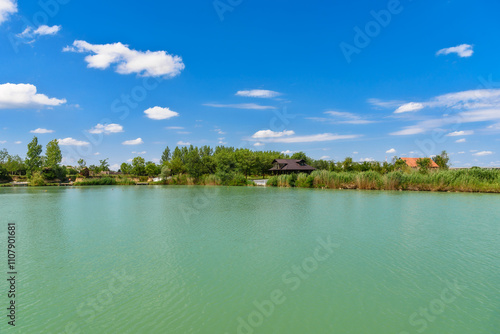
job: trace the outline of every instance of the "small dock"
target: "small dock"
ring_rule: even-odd
[[[252,180],[255,184],[257,186],[264,186],[264,188],[267,184],[268,179],[261,179],[257,180]]]

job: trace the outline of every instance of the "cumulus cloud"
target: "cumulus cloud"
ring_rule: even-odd
[[[254,135],[253,133],[252,138],[276,138],[286,136],[294,135],[295,133],[294,131],[290,130],[285,130],[280,132],[276,132],[271,130],[259,130],[261,131],[257,131]]]
[[[330,159],[330,156],[325,156],[327,155],[320,157],[320,160],[323,160]]]
[[[105,134],[118,133],[123,132],[123,126],[114,123],[108,124],[100,124],[100,123],[96,125],[96,126],[89,130],[89,133],[95,134],[99,134],[103,133]]]
[[[265,90],[256,89],[252,90],[245,90],[239,91],[234,95],[239,96],[247,97],[264,98],[272,98],[281,95],[281,93],[269,90]]]
[[[407,103],[400,106],[393,112],[397,114],[399,113],[412,112],[420,110],[424,108],[424,106],[422,103],[418,103],[410,102],[411,103]]]
[[[135,73],[141,76],[152,77],[164,76],[169,77],[174,77],[180,74],[185,67],[181,57],[169,54],[165,51],[139,51],[128,48],[129,46],[121,43],[105,44],[91,44],[85,41],[79,40],[75,40],[72,46],[67,46],[62,50],[68,52],[91,53],[84,58],[90,68],[94,68],[103,70],[109,68],[112,64],[116,65],[115,71],[120,74],[128,74]]]
[[[202,105],[206,106],[218,108],[225,108],[244,109],[263,110],[272,109],[276,109],[276,107],[270,106],[266,106],[253,103],[239,104],[223,104],[207,103]]]
[[[128,140],[121,143],[124,145],[137,145],[142,144],[144,143],[142,139],[140,138],[136,138],[138,139],[130,140]]]
[[[458,143],[465,143],[466,141],[466,139],[464,138],[460,139],[459,139],[454,142]]]
[[[17,13],[18,10],[17,5],[17,1],[15,0],[0,0],[0,24],[1,24],[6,21],[11,14]]]
[[[155,120],[161,120],[168,119],[174,117],[179,116],[179,113],[173,111],[168,108],[164,108],[157,106],[153,107],[146,110],[144,112],[148,118]]]
[[[12,109],[35,108],[51,107],[60,105],[66,103],[66,99],[49,98],[49,97],[43,94],[37,94],[37,88],[31,84],[15,84],[8,83],[4,84],[0,84],[0,109]]]
[[[81,141],[74,139],[70,137],[69,137],[62,139],[58,139],[58,144],[62,146],[86,146],[90,144],[89,142]]]
[[[459,57],[471,57],[473,54],[473,46],[468,44],[463,44],[456,46],[442,49],[437,52],[436,55],[447,55],[452,53],[456,53]]]
[[[390,149],[386,151],[387,154],[391,154],[396,153],[396,150],[393,148]]]
[[[31,132],[29,133],[40,134],[44,134],[53,133],[54,131],[55,130],[51,130],[42,128],[38,128],[34,130],[29,131]]]
[[[14,144],[20,144],[23,142],[21,141],[15,141]]]
[[[476,153],[472,154],[475,156],[484,156],[491,155],[494,153],[491,151],[481,151]]]
[[[253,144],[254,146],[258,147],[265,146],[265,144],[263,143],[257,142]]]
[[[177,145],[182,146],[188,146],[192,144],[189,142],[179,141],[178,140]]]
[[[371,158],[362,158],[358,161],[363,162],[372,162],[376,160],[372,158]]]
[[[295,151],[287,150],[283,151],[280,153],[289,155],[295,153]]]
[[[463,136],[470,135],[474,134],[474,131],[470,130],[466,130],[468,131],[455,131],[448,134],[445,136],[451,136],[449,137],[458,136]]]
[[[42,25],[38,27],[33,33],[37,35],[54,35],[58,33],[61,29],[61,26],[59,25],[55,25],[51,27],[46,25]]]

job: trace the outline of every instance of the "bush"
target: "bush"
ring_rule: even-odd
[[[108,185],[116,185],[117,181],[113,178],[107,177],[103,177],[105,178],[99,178],[87,179],[83,181],[77,182],[73,185],[80,186],[89,186]]]
[[[41,173],[42,172],[36,171],[31,175],[31,177],[29,181],[29,186],[44,186],[45,184],[44,179]]]

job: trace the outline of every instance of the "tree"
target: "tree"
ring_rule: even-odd
[[[132,166],[130,164],[126,163],[122,163],[120,167],[120,169],[121,173],[126,174],[130,174],[132,171]]]
[[[429,158],[419,158],[421,159],[417,159],[416,163],[419,168],[419,171],[422,173],[427,173],[431,165],[431,159]]]
[[[164,163],[169,161],[170,159],[170,155],[171,155],[169,147],[167,146],[163,152],[160,160],[160,164],[164,164]]]
[[[51,141],[46,145],[46,155],[45,164],[47,167],[56,168],[58,165],[62,160],[62,154],[60,148],[58,144],[58,141],[59,140],[55,139]]]
[[[85,168],[86,168],[86,164],[85,160],[81,158],[82,159],[79,159],[77,163],[78,163],[78,170],[80,170],[80,171]]]
[[[33,172],[40,169],[42,161],[41,157],[42,149],[42,145],[38,145],[38,139],[35,135],[31,141],[28,145],[28,148],[27,157],[25,161],[28,173],[31,175]]]
[[[345,171],[352,171],[354,169],[353,164],[353,159],[350,157],[346,157],[344,161],[343,163],[342,161],[342,169]]]
[[[153,177],[158,175],[161,171],[160,167],[156,165],[156,164],[152,162],[148,162],[145,167],[145,172],[148,176]]]
[[[109,171],[109,166],[108,159],[103,159],[105,160],[99,160],[100,164],[99,168],[101,172],[102,171]]]
[[[3,148],[5,149],[0,150],[0,164],[5,164],[7,162],[9,155],[7,149]]]
[[[137,176],[141,176],[145,174],[145,161],[143,157],[137,156],[132,161],[132,173]]]
[[[448,164],[450,159],[446,151],[444,150],[443,150],[440,155],[436,155],[433,159],[436,164],[442,169],[447,169],[449,168],[449,164]]]
[[[20,175],[26,171],[26,167],[24,162],[20,156],[19,155],[11,156],[9,155],[7,162],[5,163],[5,167],[9,173],[10,172],[13,176],[14,174],[18,174]]]

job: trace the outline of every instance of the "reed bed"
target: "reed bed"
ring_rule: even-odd
[[[268,186],[285,187],[318,188],[337,189],[394,190],[433,191],[487,192],[492,193],[500,193],[500,170],[493,170],[474,168],[475,169],[453,170],[442,170],[425,173],[417,171],[412,171],[406,172],[398,171],[382,174],[374,171],[358,172],[331,172],[324,170],[315,171],[310,174],[295,174],[272,176],[268,181]]]

